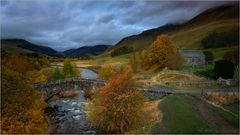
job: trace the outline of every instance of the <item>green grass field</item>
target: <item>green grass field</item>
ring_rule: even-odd
[[[214,61],[216,61],[222,59],[225,53],[229,51],[237,50],[240,48],[237,46],[233,47],[229,47],[221,48],[216,48],[204,49],[204,51],[208,51],[212,52],[214,57]]]
[[[162,123],[157,124],[160,126],[162,126],[163,133],[202,133],[203,130],[210,129],[210,128],[209,124],[202,119],[195,111],[192,107],[186,104],[181,100],[179,100],[179,96],[171,95],[167,97],[160,106],[160,109],[163,113],[163,118]],[[158,127],[153,127],[156,129],[153,129],[154,133],[159,133],[161,132],[157,132]]]
[[[119,62],[125,64],[127,64],[132,54],[126,54],[124,55],[123,55],[112,57],[109,55],[102,55],[95,57],[95,61],[98,62],[111,62],[109,61],[115,62]]]
[[[193,67],[191,66],[183,66],[181,70],[183,71],[192,72],[192,73],[197,70],[204,70],[209,69],[213,69],[213,65],[209,65],[211,64],[207,65],[197,65]]]
[[[168,96],[163,100],[159,106],[160,111],[163,113],[163,117],[162,121],[155,124],[151,129],[151,133],[181,133],[185,134],[190,133],[194,134],[195,133],[237,133],[238,130],[239,120],[238,116],[234,116],[234,115],[221,109],[211,105],[203,101],[198,97],[193,96],[185,94],[175,94]],[[234,104],[225,109],[234,110],[235,113],[239,113],[237,105]]]

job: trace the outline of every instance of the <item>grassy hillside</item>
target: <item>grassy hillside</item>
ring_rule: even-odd
[[[158,35],[165,34],[169,34],[181,49],[201,49],[202,47],[201,42],[209,33],[216,32],[224,32],[233,29],[239,29],[239,5],[227,5],[229,6],[224,6],[211,9],[208,10],[202,13],[195,17],[191,20],[183,24],[179,25],[168,25],[162,26],[158,28],[148,30],[141,33],[137,35],[133,35],[125,38],[120,41],[113,47],[106,52],[106,53],[110,53],[114,51],[118,50],[122,47],[126,46],[129,48],[133,48],[134,52],[135,51],[141,50],[149,46],[155,39]]]
[[[85,46],[75,49],[65,50],[67,51],[61,52],[66,56],[71,57],[75,57],[90,56],[96,56],[102,53],[110,47],[110,45],[97,45],[93,46]]]
[[[1,42],[1,48],[9,52],[20,53],[33,53],[33,51],[18,47],[18,44],[5,43]]]
[[[62,55],[50,47],[44,46],[33,44],[25,40],[21,39],[1,39],[1,49],[6,50],[4,51],[15,53],[22,54],[37,53],[42,55],[55,56],[60,56]]]
[[[214,31],[216,32],[220,32],[227,31],[231,29],[239,29],[239,24],[238,19],[226,19],[228,20],[224,20],[216,21],[201,25],[198,26],[188,27],[176,32],[172,33],[171,32],[171,36],[176,43],[179,47],[185,49],[185,48],[198,49],[202,48],[201,42],[203,38],[207,36],[210,33]]]

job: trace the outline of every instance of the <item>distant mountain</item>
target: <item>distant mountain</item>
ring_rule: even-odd
[[[34,44],[22,39],[1,39],[1,47],[4,51],[5,50],[9,52],[22,53],[28,54],[26,53],[37,53],[44,54],[50,56],[60,56],[62,55],[55,50],[49,47],[38,45]]]
[[[193,49],[198,49],[202,48],[201,42],[203,38],[204,38],[210,33],[214,31],[218,32],[222,32],[231,29],[239,29],[239,4],[233,5],[228,5],[212,8],[205,11],[201,13],[192,19],[182,24],[170,24],[166,25],[156,28],[144,31],[138,35],[134,35],[126,37],[119,41],[119,42],[105,53],[110,53],[114,51],[117,52],[123,52],[124,54],[123,48],[129,48],[129,50],[138,51],[143,49],[147,47],[155,40],[157,36],[163,34],[169,34],[172,38],[180,48]],[[129,53],[128,51],[125,52]]]
[[[111,45],[96,45],[94,46],[85,46],[75,49],[65,50],[67,51],[62,52],[65,56],[70,57],[75,57],[90,56],[95,56],[100,54],[107,50],[110,46]]]

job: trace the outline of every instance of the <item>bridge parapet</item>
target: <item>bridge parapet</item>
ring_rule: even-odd
[[[105,85],[105,81],[97,79],[87,79],[76,77],[72,77],[74,78],[68,78],[56,80],[51,81],[41,84],[35,84],[34,87],[43,93],[45,100],[46,100],[52,97],[53,96],[65,91],[70,90],[84,90],[82,91],[89,90],[95,90]]]

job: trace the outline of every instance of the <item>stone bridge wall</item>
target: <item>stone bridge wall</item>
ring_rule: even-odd
[[[38,84],[34,85],[35,88],[42,92],[45,100],[47,100],[53,96],[65,91],[70,90],[96,90],[96,89],[101,87],[105,85],[105,82],[101,80],[96,80],[79,78],[75,77],[77,78],[69,78],[57,80],[47,82],[47,83],[42,84]]]

